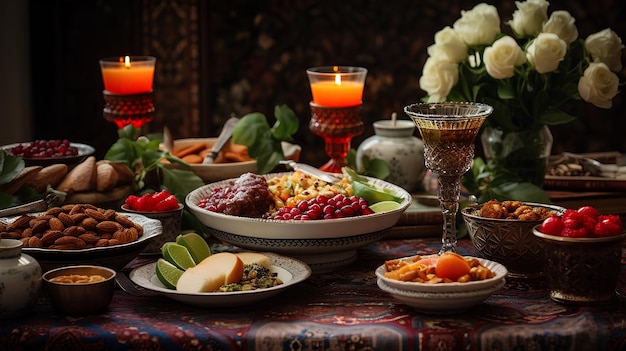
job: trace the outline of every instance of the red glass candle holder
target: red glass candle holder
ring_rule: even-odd
[[[322,106],[310,101],[311,115],[309,128],[312,133],[323,138],[325,142],[325,150],[327,155],[331,158],[327,163],[320,167],[320,170],[333,173],[341,173],[341,168],[347,164],[345,159],[350,149],[350,143],[352,138],[363,133],[364,129],[360,114],[360,110],[361,104],[355,106],[341,107],[328,107]]]
[[[155,107],[153,101],[153,92],[126,95],[120,94],[114,94],[104,89],[103,93],[105,104],[104,103],[103,115],[105,119],[116,124],[119,130],[127,125],[131,124],[136,128],[140,128],[145,124],[153,120],[155,112]]]

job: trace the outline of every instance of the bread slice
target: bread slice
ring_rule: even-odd
[[[242,260],[244,265],[257,264],[263,267],[270,269],[271,265],[269,258],[265,255],[255,252],[240,252],[235,254]]]
[[[102,160],[98,162],[105,162],[110,164],[116,171],[118,175],[118,180],[116,186],[132,184],[135,176],[132,170],[126,165],[122,163],[107,161],[109,160]]]
[[[111,190],[117,185],[118,181],[118,174],[114,167],[110,163],[106,162],[102,162],[98,161],[96,164],[96,191],[101,192],[106,192]]]
[[[204,259],[197,265],[186,270],[178,280],[175,290],[186,293],[191,293],[210,292],[217,291],[222,285],[240,282],[243,272],[243,262],[236,254],[225,252],[221,252],[212,255]]]
[[[4,184],[0,186],[0,191],[12,195],[31,179],[39,172],[44,168],[40,166],[30,166],[28,167],[24,167],[20,173],[13,179],[8,183]]]
[[[47,166],[42,169],[29,180],[25,184],[35,189],[38,193],[42,193],[46,190],[48,185],[55,188],[66,175],[68,171],[68,166],[65,164],[60,163]]]
[[[95,156],[89,156],[82,162],[71,169],[65,177],[59,184],[56,189],[68,193],[77,192],[94,191],[96,188],[97,177]]]

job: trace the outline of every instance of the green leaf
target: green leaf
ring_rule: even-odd
[[[143,153],[141,159],[145,169],[148,171],[158,167],[162,166],[161,160],[165,157],[166,152],[158,150],[148,150]]]
[[[273,136],[276,140],[283,141],[289,141],[294,133],[296,133],[299,128],[299,121],[294,112],[288,106],[284,105],[280,105],[275,107],[275,113],[276,121],[273,128]]]
[[[0,154],[0,163],[2,167],[0,175],[0,184],[5,184],[11,181],[21,173],[25,166],[23,159],[8,154],[3,151]]]
[[[568,123],[574,121],[576,117],[565,112],[561,110],[550,110],[540,116],[539,122],[548,125],[556,125]]]
[[[248,146],[249,148],[257,142],[257,139],[262,137],[267,132],[271,130],[265,116],[261,113],[255,112],[246,115],[242,117],[233,130],[232,141],[236,144]]]
[[[281,144],[282,141],[290,141],[292,138],[292,134],[296,133],[299,127],[299,121],[291,109],[285,105],[275,106],[275,113],[276,121],[271,129],[265,115],[257,112],[248,114],[241,119],[233,130],[233,143],[247,146],[250,157],[255,158],[257,162],[257,172],[264,174],[269,172],[275,168],[284,157]]]
[[[191,171],[178,169],[169,169],[164,167],[160,169],[163,187],[176,196],[179,200],[179,201],[184,203],[185,196],[194,190],[204,185],[204,183],[201,178],[196,175]]]

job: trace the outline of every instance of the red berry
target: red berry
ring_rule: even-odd
[[[588,234],[587,230],[583,227],[576,229],[565,227],[560,235],[564,237],[579,238],[587,237],[589,235]]]
[[[169,195],[164,199],[155,204],[155,211],[170,211],[177,210],[179,206],[178,202],[175,196],[173,195]]]
[[[552,215],[544,220],[541,225],[540,230],[543,233],[553,235],[560,236],[562,231],[563,231],[564,227],[563,223],[560,217],[556,215]]]
[[[599,216],[599,212],[594,207],[590,206],[583,206],[581,207],[576,211],[588,217],[590,217],[594,219],[595,220],[597,220]]]
[[[139,198],[138,196],[134,195],[129,195],[125,200],[125,204],[132,210],[137,210],[137,205]]]
[[[600,215],[596,224],[593,231],[593,234],[598,237],[603,237],[616,235],[621,234],[624,230],[622,226],[621,218],[616,215]]]

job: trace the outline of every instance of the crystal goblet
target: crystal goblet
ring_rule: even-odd
[[[439,254],[449,251],[456,251],[456,216],[459,208],[460,184],[462,175],[469,170],[474,156],[475,138],[483,123],[493,110],[491,106],[480,103],[454,102],[444,102],[442,103],[418,103],[409,105],[404,108],[405,113],[414,121],[418,128],[425,146],[424,153],[426,167],[438,177],[438,197],[443,215],[442,247]]]

